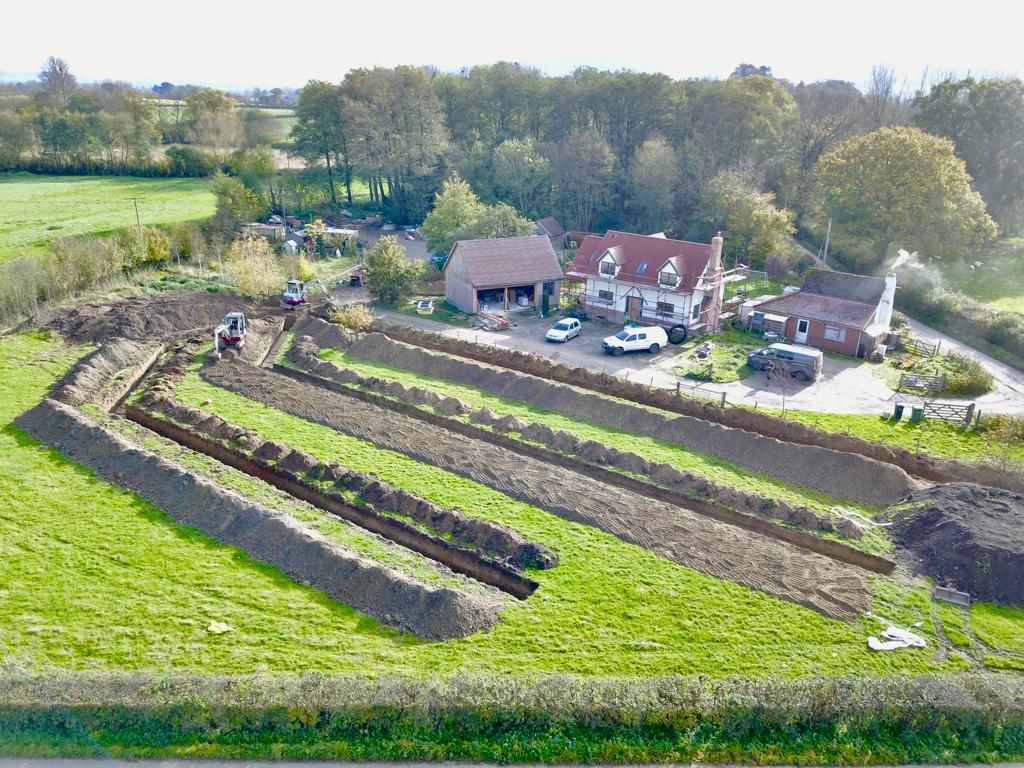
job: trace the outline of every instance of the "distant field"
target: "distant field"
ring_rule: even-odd
[[[147,225],[204,219],[213,214],[215,203],[209,182],[203,179],[156,179],[121,177],[40,176],[29,174],[0,175],[0,262],[22,254],[35,255],[43,252],[52,239],[59,236],[106,233],[136,223],[135,209],[128,197],[145,197],[139,203],[139,213],[143,224]]]
[[[996,309],[1024,314],[1024,237],[1002,239],[993,244],[988,252],[976,254],[971,260],[981,262],[981,266],[971,270],[971,262],[951,264],[943,268],[946,287],[959,290]]]

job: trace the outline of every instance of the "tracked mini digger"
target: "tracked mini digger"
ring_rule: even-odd
[[[217,352],[233,347],[240,350],[245,346],[247,326],[244,312],[229,312],[224,318],[222,323],[214,330]]]

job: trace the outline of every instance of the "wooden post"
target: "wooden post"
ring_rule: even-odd
[[[726,392],[723,391],[721,394],[721,407],[724,408],[726,404]]]
[[[976,403],[973,402],[968,405],[966,415],[964,421],[964,426],[965,428],[969,426],[973,417],[976,407]]]
[[[675,388],[675,393],[677,397],[681,395],[680,381],[677,381]]]

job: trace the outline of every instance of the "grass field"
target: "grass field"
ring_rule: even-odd
[[[101,480],[7,425],[0,430],[0,586],[0,662],[23,668],[194,670],[222,673],[302,671],[415,675],[577,673],[585,675],[736,674],[785,676],[949,672],[967,667],[967,657],[954,653],[945,659],[937,652],[926,588],[874,576],[875,612],[901,624],[923,619],[929,650],[888,655],[869,652],[864,641],[879,626],[866,618],[847,625],[775,598],[683,568],[598,530],[564,520],[458,476],[274,410],[203,382],[194,370],[180,384],[179,398],[195,406],[210,398],[207,409],[324,459],[337,461],[476,516],[505,523],[558,551],[562,563],[555,569],[530,573],[542,585],[534,596],[507,609],[496,630],[441,644],[421,641],[386,628],[195,530],[182,527],[136,496]],[[0,424],[34,404],[85,349],[71,349],[40,334],[0,339],[0,370],[7,385],[0,393]],[[993,647],[1015,650],[1021,645],[1021,617],[997,608],[994,617],[974,616],[976,630],[987,621]],[[260,497],[261,491],[242,477],[224,478],[229,485]],[[233,631],[213,636],[205,628],[211,620],[225,621]],[[1016,663],[1002,656],[992,664]]]
[[[788,410],[784,417],[830,432],[845,433],[868,440],[924,453],[941,458],[951,458],[966,461],[981,462],[992,456],[996,451],[984,434],[970,429],[965,430],[954,424],[928,418],[917,424],[912,424],[905,418],[899,422],[894,422],[872,414],[834,414]],[[1011,448],[1009,458],[1015,461],[1024,460],[1024,442]]]
[[[684,344],[676,358],[677,362],[672,371],[685,378],[716,383],[730,383],[751,375],[755,372],[747,365],[747,356],[755,350],[763,348],[767,343],[760,334],[750,333],[736,329],[726,328],[719,335],[699,337]],[[710,343],[715,345],[708,358],[698,358],[695,353],[696,348],[706,343]]]
[[[144,226],[205,219],[213,214],[215,202],[207,179],[154,179],[127,177],[66,177],[20,174],[0,175],[0,262],[20,254],[42,254],[51,240],[60,236],[107,233],[136,223],[135,209],[128,197],[145,197],[139,203],[139,215]]]
[[[945,264],[941,267],[945,286],[959,290],[996,309],[1024,314],[1024,237],[999,239],[984,252],[974,255],[970,261]],[[971,271],[970,264],[974,261],[982,261],[982,266]]]

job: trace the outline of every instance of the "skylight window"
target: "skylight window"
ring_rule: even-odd
[[[645,274],[647,270],[648,266],[648,262],[642,261],[638,266],[635,272],[636,276],[641,276]]]

